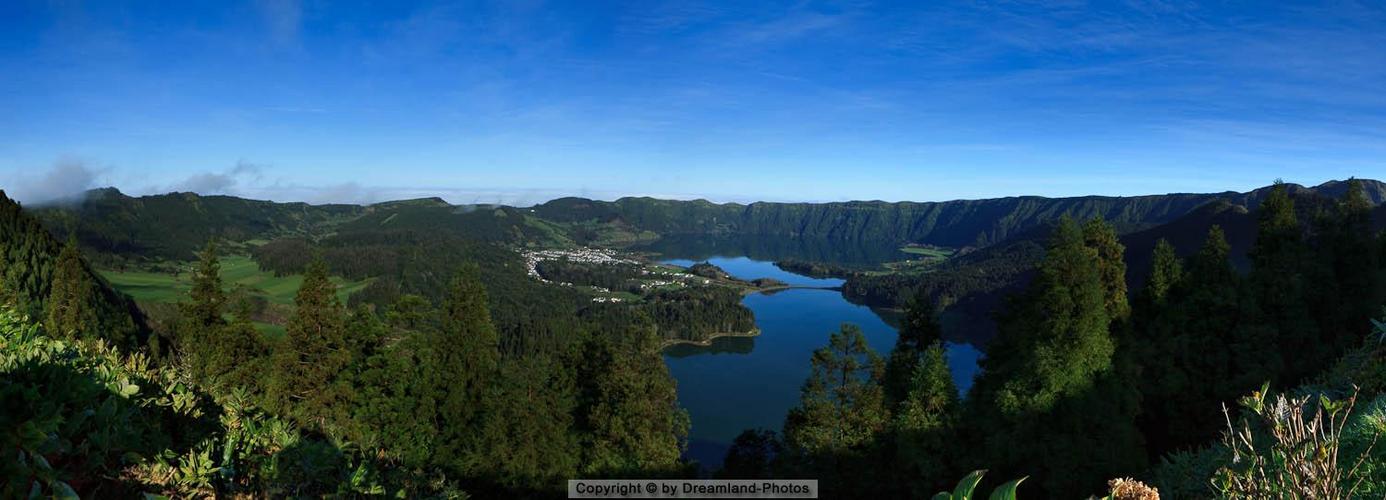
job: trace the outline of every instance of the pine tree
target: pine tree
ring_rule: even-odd
[[[480,472],[486,477],[497,478],[501,484],[510,487],[525,488],[543,484],[553,484],[576,475],[581,456],[577,436],[573,431],[573,415],[576,405],[576,389],[572,374],[557,360],[538,357],[526,357],[504,363],[499,376],[498,390],[492,392],[485,406],[488,410],[479,429],[482,449],[486,459]]]
[[[575,426],[582,435],[582,470],[585,474],[606,475],[668,473],[677,470],[689,424],[687,413],[679,407],[674,382],[657,348],[661,340],[655,335],[649,317],[642,321],[616,329],[585,333],[576,357],[570,364],[576,367],[580,394]]]
[[[269,350],[261,337],[261,333],[252,323],[245,319],[239,319],[216,328],[213,335],[209,335],[200,357],[201,371],[210,382],[212,388],[222,394],[229,394],[232,389],[239,387],[249,390],[251,394],[260,394],[262,387],[262,374],[269,360]]]
[[[1365,335],[1367,326],[1383,300],[1382,281],[1379,256],[1376,251],[1376,238],[1372,226],[1372,203],[1367,197],[1361,180],[1349,179],[1345,196],[1335,206],[1329,229],[1324,236],[1324,250],[1328,255],[1322,278],[1315,282],[1314,288],[1320,291],[1319,317],[1323,343],[1329,347],[1335,356],[1351,346]],[[1332,285],[1331,296],[1324,292],[1327,285]]]
[[[1099,218],[1093,218],[1083,225],[1084,244],[1095,251],[1098,259],[1098,271],[1103,289],[1104,302],[1108,315],[1112,321],[1123,321],[1129,316],[1130,308],[1127,296],[1126,275],[1126,266],[1124,260],[1125,247],[1120,242],[1113,227]]]
[[[936,309],[932,300],[925,293],[919,292],[906,308],[897,339],[886,366],[883,385],[887,399],[891,404],[904,400],[907,395],[914,372],[926,350],[942,340],[941,327],[938,322]]]
[[[404,337],[376,352],[361,363],[362,367],[356,377],[359,393],[352,413],[353,441],[381,456],[413,469],[441,465],[437,452],[439,430],[442,420],[438,413],[439,379],[438,367],[430,336],[412,335]]]
[[[1089,388],[1093,375],[1110,368],[1113,343],[1107,330],[1111,321],[1097,251],[1085,245],[1082,230],[1070,219],[1066,217],[1061,220],[1049,242],[1046,256],[1030,289],[1011,304],[1011,309],[1001,321],[1001,330],[983,363],[985,370],[977,383],[986,392],[994,391],[996,402],[1003,411],[1009,413],[1046,410],[1059,398],[1079,393]]]
[[[825,483],[824,497],[847,496],[849,491],[862,495],[881,494],[895,488],[888,479],[892,472],[875,465],[886,461],[887,450],[883,443],[891,419],[881,383],[884,375],[884,363],[868,345],[860,328],[851,324],[843,324],[840,330],[830,335],[829,345],[816,351],[811,359],[812,371],[802,388],[800,404],[788,412],[783,429],[787,474],[820,478]]]
[[[891,426],[899,471],[897,481],[907,488],[912,497],[924,497],[955,477],[960,466],[955,457],[959,454],[958,441],[959,396],[946,360],[944,347],[940,341],[924,350],[921,362],[917,363],[909,383],[907,394],[895,409]]]
[[[815,351],[811,360],[812,373],[803,386],[800,405],[789,412],[785,426],[786,445],[797,453],[818,454],[843,452],[868,443],[884,428],[888,416],[881,384],[884,368],[879,356],[868,346],[860,328],[851,324],[843,324],[840,330],[831,334],[828,346]]]
[[[189,292],[190,303],[184,307],[184,314],[195,327],[212,328],[225,324],[222,315],[227,299],[220,273],[220,265],[217,246],[214,241],[209,240],[203,251],[199,253],[199,262],[192,274],[192,286]]]
[[[440,420],[439,460],[458,472],[472,471],[481,466],[484,459],[480,454],[478,438],[475,431],[481,425],[489,392],[494,389],[499,367],[498,335],[491,321],[487,293],[477,277],[475,267],[466,267],[457,273],[451,282],[441,310],[441,328],[433,333],[431,343],[435,354],[436,388]]]
[[[1103,260],[1097,249],[1086,244],[1084,231],[1066,216],[1058,224],[1031,288],[1016,300],[1000,323],[1000,331],[982,363],[984,370],[971,391],[969,424],[983,430],[980,461],[1009,473],[1029,473],[1045,478],[1040,485],[1050,497],[1073,497],[1097,490],[1110,475],[1140,468],[1145,456],[1139,434],[1132,424],[1138,408],[1132,394],[1113,370],[1114,343],[1108,330],[1113,320],[1108,309],[1122,310],[1107,294],[1116,290],[1115,283],[1105,282],[1103,269],[1110,270],[1115,264]]]
[[[1152,266],[1146,284],[1146,300],[1157,306],[1164,303],[1168,298],[1171,290],[1180,285],[1184,277],[1182,261],[1176,254],[1172,245],[1165,239],[1161,238],[1157,242],[1152,255]]]
[[[46,319],[45,326],[48,332],[56,337],[75,338],[95,337],[100,335],[98,318],[94,309],[94,288],[82,261],[75,236],[70,238],[59,254],[54,271],[50,293],[46,303]]]
[[[1251,294],[1243,305],[1248,321],[1237,335],[1237,370],[1246,378],[1254,377],[1274,383],[1297,381],[1308,374],[1308,367],[1321,366],[1325,353],[1318,341],[1320,336],[1311,314],[1306,286],[1305,263],[1308,252],[1292,199],[1285,184],[1277,182],[1259,208],[1257,240],[1250,253],[1253,265],[1249,280]],[[1269,352],[1294,352],[1296,363],[1284,364],[1282,358]]]
[[[772,465],[783,449],[776,433],[768,430],[746,429],[734,439],[725,456],[722,467],[714,476],[725,479],[761,479],[774,477]]]
[[[329,424],[339,422],[346,407],[342,402],[347,396],[337,382],[338,375],[351,363],[351,350],[346,338],[343,324],[344,312],[336,294],[336,287],[329,279],[325,262],[316,257],[306,270],[301,287],[295,297],[295,312],[288,322],[284,339],[277,347],[274,356],[275,377],[270,382],[272,400],[279,412],[289,416],[301,425],[323,428]]]

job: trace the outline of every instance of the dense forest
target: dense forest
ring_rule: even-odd
[[[680,442],[688,421],[675,402],[672,382],[655,347],[658,341],[648,323],[584,321],[565,331],[560,345],[546,352],[504,353],[475,264],[460,265],[446,280],[440,301],[406,294],[385,308],[347,307],[338,300],[323,260],[310,260],[283,338],[268,340],[228,303],[214,244],[201,251],[193,285],[163,348],[136,345],[118,325],[136,321],[135,312],[104,306],[113,292],[88,272],[73,240],[63,247],[14,203],[2,198],[7,232],[5,270],[4,305],[0,317],[4,447],[19,456],[2,467],[5,496],[38,495],[130,496],[142,492],[181,496],[254,494],[274,496],[365,495],[416,496],[545,496],[557,492],[564,477],[681,475]],[[47,287],[22,287],[30,262],[44,263]],[[27,312],[32,310],[49,310],[44,321]]]
[[[647,198],[624,198],[611,202],[574,198],[557,199],[533,208],[544,219],[560,222],[595,221],[624,223],[661,234],[713,234],[777,236],[796,239],[885,244],[917,243],[952,247],[985,246],[998,243],[1054,220],[1065,214],[1079,219],[1104,218],[1123,232],[1164,224],[1211,202],[1219,200],[1254,208],[1270,193],[1268,188],[1245,193],[1179,194],[1127,197],[1087,197],[1065,198],[1020,197],[926,203],[865,201],[834,203],[788,203],[716,204],[702,200],[682,202]],[[1344,182],[1332,182],[1312,188],[1286,186],[1294,193],[1314,193],[1337,198],[1347,189]],[[1376,204],[1386,199],[1386,185],[1376,181],[1362,182],[1368,200]]]
[[[649,301],[608,303],[531,278],[519,248],[538,233],[551,240],[595,212],[650,230],[741,231],[744,219],[713,214],[727,205],[628,199],[612,203],[561,200],[530,214],[517,209],[461,210],[428,199],[369,207],[350,221],[303,220],[237,233],[240,221],[151,237],[100,223],[107,216],[51,207],[37,217],[0,195],[0,336],[1,445],[19,458],[0,467],[4,495],[347,496],[549,497],[561,494],[564,479],[579,477],[692,477],[701,472],[682,458],[689,424],[659,350],[667,339],[702,340],[707,332],[747,332],[755,326],[736,289],[712,287],[648,291]],[[716,477],[809,477],[819,479],[825,496],[919,497],[950,488],[964,476],[1039,498],[1076,498],[1151,485],[1167,498],[1378,497],[1386,493],[1386,447],[1374,446],[1386,423],[1386,324],[1386,241],[1373,219],[1380,196],[1377,183],[1351,181],[1307,189],[1281,184],[1248,194],[1076,199],[1050,205],[1042,199],[1006,199],[1018,205],[917,205],[938,214],[1003,206],[1004,232],[972,232],[978,248],[917,274],[854,274],[844,293],[885,296],[905,309],[894,349],[876,354],[853,324],[827,333],[825,346],[812,355],[800,400],[779,429],[749,429],[736,439]],[[101,253],[99,234],[125,234],[158,256],[200,237],[190,288],[167,317],[152,325],[132,300],[111,288],[87,259],[116,257],[136,247],[119,243]],[[220,256],[231,247],[247,250],[267,272],[302,276],[281,335],[265,335],[222,277]],[[961,398],[945,361],[942,318],[969,299],[995,304],[995,332],[973,389]],[[800,233],[886,239],[949,232],[888,218],[859,226],[801,224]],[[618,266],[601,270],[559,261],[536,268],[547,276],[602,287],[627,286],[635,270]],[[371,280],[344,302],[330,276]],[[875,210],[883,204],[828,204],[807,210]],[[429,230],[440,219],[452,229]]]
[[[1247,273],[1237,272],[1223,228],[1211,226],[1196,254],[1182,259],[1167,240],[1157,240],[1142,289],[1127,291],[1125,249],[1112,226],[1096,218],[1082,223],[1064,216],[1051,231],[1031,282],[1007,302],[980,376],[965,400],[959,400],[944,362],[934,299],[923,289],[909,305],[896,346],[885,360],[866,346],[859,331],[847,324],[813,358],[814,374],[803,386],[803,402],[786,420],[782,433],[747,430],[727,456],[728,477],[802,474],[823,478],[825,492],[872,491],[890,497],[917,496],[946,487],[950,480],[975,469],[989,469],[1006,477],[1029,476],[1024,490],[1037,497],[1078,498],[1104,490],[1110,479],[1138,475],[1168,498],[1332,498],[1386,494],[1386,451],[1374,446],[1386,411],[1382,372],[1386,357],[1380,343],[1386,324],[1371,328],[1386,298],[1386,240],[1371,229],[1371,199],[1355,184],[1329,210],[1303,221],[1288,188],[1273,187],[1255,214],[1256,236]],[[1242,410],[1223,413],[1236,401]]]

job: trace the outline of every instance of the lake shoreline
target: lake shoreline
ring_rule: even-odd
[[[761,332],[760,328],[756,328],[746,332],[719,332],[711,334],[707,339],[699,341],[683,339],[664,339],[659,349],[660,351],[676,345],[691,345],[703,347],[711,346],[713,342],[717,339],[725,337],[732,337],[751,338],[759,336]]]
[[[799,285],[778,285],[774,286],[759,288],[748,288],[743,290],[743,295],[751,295],[757,293],[772,293],[786,290],[799,289],[825,290],[830,291],[836,291],[840,293],[842,290],[842,286],[821,286]]]

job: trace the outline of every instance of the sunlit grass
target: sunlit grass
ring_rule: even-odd
[[[191,286],[191,275],[192,263],[179,263],[180,272],[176,276],[170,273],[139,270],[125,271],[102,270],[102,275],[118,290],[130,295],[139,301],[172,303],[184,300]],[[259,291],[273,304],[291,304],[296,293],[302,282],[302,275],[276,276],[271,272],[262,270],[253,260],[245,256],[228,256],[221,259],[222,279],[229,289],[238,285],[243,285]],[[338,296],[345,303],[347,297],[366,286],[371,279],[350,281],[333,275],[331,281],[338,286]]]

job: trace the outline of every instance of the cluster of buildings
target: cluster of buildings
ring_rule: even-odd
[[[640,265],[639,261],[618,256],[614,250],[583,248],[581,249],[567,249],[528,251],[523,254],[527,272],[530,276],[544,283],[554,283],[542,277],[537,270],[539,262],[555,260],[566,260],[579,263],[602,264],[625,264]]]
[[[559,249],[528,251],[523,253],[527,274],[538,281],[559,286],[574,287],[574,283],[558,282],[544,278],[537,270],[539,263],[547,261],[564,260],[577,263],[608,265],[618,265],[623,264],[644,266],[644,262],[621,256],[615,251],[604,249],[583,248],[579,249]],[[657,276],[665,279],[653,279],[640,284],[640,290],[649,290],[664,286],[700,282],[705,285],[710,283],[710,280],[687,274],[659,269],[642,268],[639,273],[643,276]],[[599,296],[592,298],[593,302],[610,303],[622,302],[623,298]],[[593,290],[598,293],[611,293],[607,288],[592,286]]]

